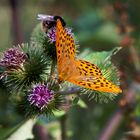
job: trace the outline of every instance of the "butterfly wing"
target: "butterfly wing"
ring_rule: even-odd
[[[75,43],[73,37],[69,34],[68,34],[66,30],[62,25],[61,21],[58,18],[56,25],[56,47],[57,57],[57,61],[58,69],[59,77],[61,77],[61,79],[66,79],[69,67],[70,64],[74,61],[75,57]]]
[[[77,64],[75,64],[77,68],[79,71],[80,75],[85,76],[90,76],[95,77],[102,76],[101,70],[95,65],[87,61],[83,60],[76,60],[75,63]]]
[[[70,59],[74,59],[75,57],[75,42],[72,36],[73,35],[70,35],[62,25],[61,21],[58,19],[56,25],[56,47],[58,55],[58,59],[60,56],[60,58],[65,57]],[[60,50],[60,54],[59,52]]]
[[[103,76],[100,69],[95,65],[83,60],[75,60],[75,66],[78,72],[76,72],[76,75],[71,75],[71,77],[69,77],[68,81],[79,86],[80,86],[94,90],[105,92],[119,93],[123,91],[119,88],[119,87],[115,85],[111,82],[109,81],[105,78]],[[77,74],[78,73],[80,74]]]

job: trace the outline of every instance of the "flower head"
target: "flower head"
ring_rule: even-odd
[[[30,95],[29,95],[27,100],[31,103],[29,104],[32,104],[36,106],[42,110],[44,107],[48,105],[50,101],[54,98],[54,94],[53,91],[52,91],[47,88],[49,87],[43,84],[38,84],[34,86],[32,90]]]
[[[48,38],[48,42],[53,43],[56,41],[56,29],[57,28],[53,27],[47,32],[49,33],[46,34]]]
[[[3,66],[13,68],[20,66],[20,64],[22,64],[27,58],[26,54],[25,54],[17,48],[12,48],[8,49],[8,50],[4,52],[4,56],[3,57],[0,61],[0,65]]]

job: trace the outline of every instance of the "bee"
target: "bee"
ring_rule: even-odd
[[[62,17],[58,16],[53,16],[41,14],[38,14],[38,18],[37,19],[42,21],[42,28],[45,33],[47,33],[50,28],[51,30],[51,28],[56,26],[57,19],[60,19],[61,22],[63,27],[67,26],[66,25],[66,23]]]

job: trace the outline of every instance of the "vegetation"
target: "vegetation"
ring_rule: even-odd
[[[139,47],[140,43],[139,36],[140,24],[139,9],[140,1],[126,0],[108,0],[104,1],[100,0],[75,0],[67,1],[61,0],[48,1],[40,0],[22,1],[12,0],[6,1],[2,0],[0,7],[0,19],[1,36],[0,40],[1,58],[1,63],[4,53],[9,48],[13,48],[8,53],[8,57],[11,63],[10,67],[6,60],[3,61],[6,67],[1,66],[0,71],[1,75],[0,88],[0,140],[7,139],[13,140],[18,138],[23,139],[29,139],[68,140],[119,140],[123,139],[130,140],[140,139],[140,126],[139,122],[140,112],[140,94],[140,70]],[[60,86],[55,79],[50,79],[49,75],[55,64],[55,50],[50,49],[56,45],[50,44],[41,29],[40,21],[37,20],[37,14],[42,13],[52,15],[59,15],[63,17],[67,23],[67,27],[71,27],[79,46],[77,56],[98,65],[104,75],[116,84],[120,82],[123,93],[118,95],[100,92],[95,92],[74,86],[66,82]],[[34,89],[39,89],[41,84],[41,89],[38,94],[45,89],[44,94],[49,98],[45,98],[48,108],[44,109],[44,102],[38,102],[39,98],[34,98],[36,93]],[[15,60],[11,59],[11,52],[15,54]],[[119,76],[117,75],[118,70]]]

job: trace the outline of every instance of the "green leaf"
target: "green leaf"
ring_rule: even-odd
[[[2,138],[1,136],[0,140],[6,139],[7,140],[25,140],[33,138],[32,129],[36,121],[31,119],[26,121],[25,121],[19,124],[13,128],[9,130],[5,136]]]
[[[111,57],[117,53],[122,49],[121,47],[117,47],[113,49],[114,50],[108,51],[96,52],[90,53],[83,58],[91,62],[92,63],[96,64],[97,65],[101,63],[104,63],[106,61],[111,61]]]

